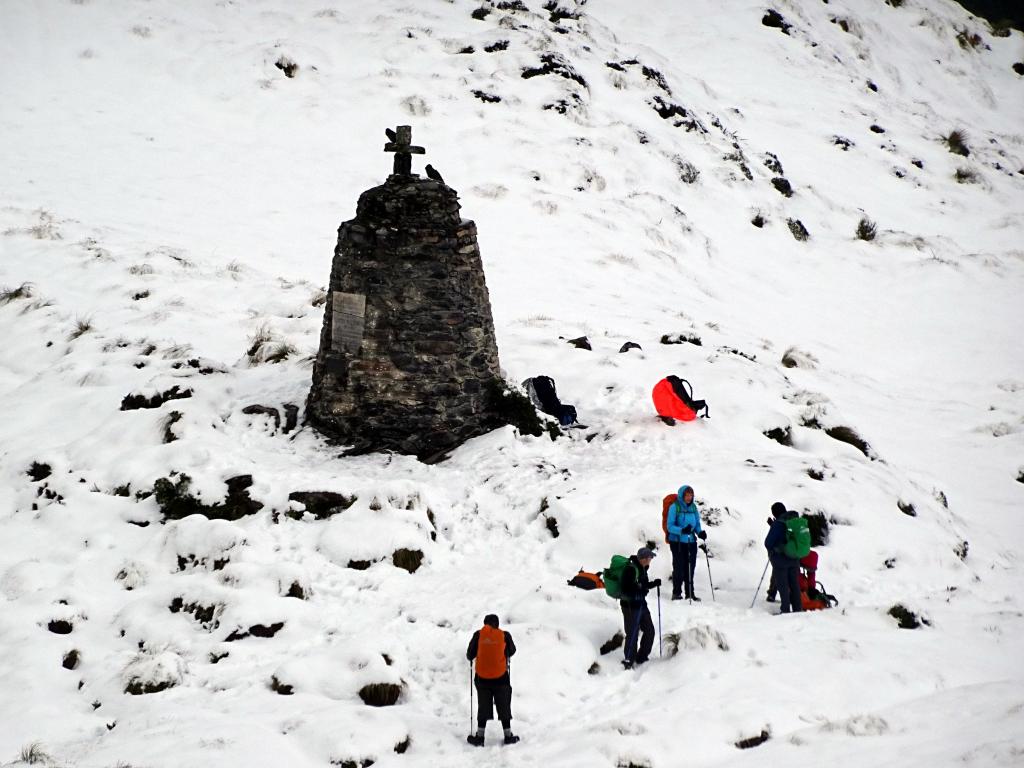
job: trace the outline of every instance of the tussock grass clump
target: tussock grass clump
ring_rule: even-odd
[[[764,435],[770,439],[775,441],[784,446],[788,447],[792,447],[791,427],[788,426],[784,427],[777,427],[763,432]]]
[[[279,680],[276,675],[272,676],[270,686],[271,690],[281,695],[293,695],[294,691],[294,685],[286,684]]]
[[[966,133],[962,130],[958,129],[954,129],[942,139],[951,153],[966,157],[970,156],[970,149],[967,142],[968,141]]]
[[[610,639],[601,645],[599,651],[601,655],[605,655],[614,651],[622,647],[624,642],[624,634],[620,631],[615,633]]]
[[[544,426],[529,398],[524,394],[510,388],[503,382],[499,380],[492,380],[487,383],[485,391],[489,409],[493,411],[500,422],[509,424],[516,428],[522,435],[541,436],[545,431]],[[555,439],[558,432],[553,433],[549,429],[549,434]]]
[[[76,319],[74,327],[68,336],[68,340],[71,341],[75,340],[94,329],[90,317]]]
[[[960,167],[955,172],[954,177],[957,182],[963,184],[977,183],[978,177],[974,171],[968,168]]]
[[[62,667],[68,670],[74,670],[78,668],[80,662],[81,656],[80,652],[76,649],[73,649],[66,654],[65,654],[62,660]]]
[[[53,473],[50,464],[33,461],[28,470],[27,473],[33,482],[38,482],[48,477]]]
[[[957,32],[956,39],[962,49],[972,51],[984,46],[983,38],[976,32],[972,32],[965,27]]]
[[[863,217],[857,226],[856,233],[857,238],[864,241],[872,241],[875,239],[877,229],[876,224],[867,217]]]
[[[829,522],[824,512],[811,513],[805,512],[803,516],[807,521],[811,539],[811,547],[826,546],[829,538]]]
[[[846,426],[830,427],[825,430],[826,434],[836,440],[847,443],[857,449],[868,458],[874,460],[876,457],[869,444],[852,428]]]
[[[0,306],[10,303],[17,300],[30,298],[34,295],[32,284],[28,282],[25,282],[14,288],[10,288],[4,287],[0,288]]]
[[[48,763],[53,759],[50,756],[44,749],[40,742],[34,742],[23,747],[20,753],[19,758],[20,762],[32,765]]]

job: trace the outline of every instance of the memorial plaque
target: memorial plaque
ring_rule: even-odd
[[[332,295],[332,349],[336,352],[342,352],[354,354],[358,351],[362,343],[365,323],[365,309],[366,299],[365,295],[339,292],[335,291]]]

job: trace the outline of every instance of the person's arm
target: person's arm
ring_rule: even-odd
[[[505,636],[505,655],[509,658],[515,654],[517,649],[510,633],[506,631],[504,634]]]
[[[771,527],[766,537],[764,544],[769,553],[774,553],[780,542],[781,536],[784,526],[780,521],[776,521]]]
[[[468,660],[472,661],[476,658],[478,650],[479,631],[474,633],[468,646],[466,655]]]

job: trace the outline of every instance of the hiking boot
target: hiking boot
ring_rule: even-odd
[[[520,737],[513,734],[509,734],[504,737],[504,745],[509,745],[518,743],[520,741]]]
[[[634,663],[632,661],[628,660],[622,660],[622,665],[625,670],[629,670],[633,668]]]
[[[670,599],[674,601],[678,600],[682,600],[683,596],[679,593],[673,593]]]
[[[482,747],[484,746],[484,736],[480,735],[472,734],[467,737],[467,742],[473,746]]]
[[[694,594],[691,594],[689,598],[690,600],[700,602],[702,598],[700,598]]]
[[[766,598],[766,602],[772,603],[776,602],[776,597],[773,595],[768,595]]]

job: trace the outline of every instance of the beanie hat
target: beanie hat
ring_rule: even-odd
[[[499,628],[499,619],[497,615],[493,614],[489,614],[484,617],[484,624],[495,628]]]
[[[787,509],[784,503],[780,502],[776,502],[771,506],[771,511],[774,517],[778,518],[786,513]]]

